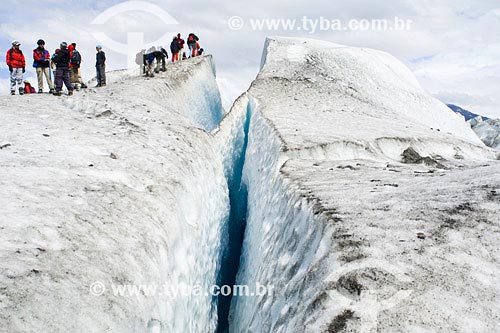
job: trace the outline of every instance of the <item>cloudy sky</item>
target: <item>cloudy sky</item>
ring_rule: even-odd
[[[500,118],[500,0],[381,0],[376,2],[369,0],[298,0],[293,2],[282,0],[265,1],[257,0],[240,2],[232,0],[186,0],[180,1],[158,0],[127,4],[132,10],[120,13],[116,10],[103,22],[91,24],[111,7],[125,3],[117,0],[81,1],[67,0],[35,0],[3,1],[5,10],[0,13],[0,46],[6,52],[15,38],[20,41],[29,63],[27,77],[36,82],[31,66],[33,49],[39,37],[45,39],[51,53],[61,41],[76,42],[84,58],[84,79],[90,79],[93,74],[95,44],[102,44],[108,56],[108,69],[126,68],[128,58],[112,43],[130,44],[132,33],[142,33],[147,44],[168,45],[171,34],[195,32],[201,38],[202,46],[215,57],[219,81],[227,104],[246,89],[258,71],[264,40],[267,35],[297,36],[321,39],[343,44],[381,49],[394,55],[411,68],[423,86],[442,101],[457,104],[474,112]],[[314,31],[302,29],[253,29],[251,19],[294,19],[300,21],[304,18],[341,21],[346,24],[350,20],[388,19],[391,23],[395,17],[412,21],[411,29],[402,31],[355,30],[351,29]],[[8,71],[3,56],[0,65],[0,93],[8,93]],[[239,16],[244,24],[239,30],[230,29],[228,18]],[[104,33],[112,42],[99,40],[97,33]],[[150,7],[148,3],[159,7]]]

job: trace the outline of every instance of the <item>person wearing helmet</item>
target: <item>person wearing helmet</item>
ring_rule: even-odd
[[[45,44],[44,40],[40,39],[37,43],[38,47],[33,50],[33,57],[34,59],[33,66],[36,70],[37,77],[38,81],[38,93],[43,93],[43,76],[45,75],[46,80],[50,90],[50,94],[54,92],[54,86],[51,79],[50,74],[50,56],[49,52],[45,48]]]
[[[22,95],[24,94],[24,88],[21,86],[23,82],[23,73],[25,73],[25,58],[22,51],[20,49],[20,43],[17,41],[13,41],[11,49],[8,50],[6,56],[6,62],[8,67],[11,74],[10,79],[10,86],[11,94],[15,96],[16,84],[17,84],[19,90],[19,94]]]
[[[96,87],[99,87],[106,86],[106,79],[105,66],[106,58],[105,53],[106,52],[102,51],[102,46],[98,45],[96,47],[97,54],[96,52],[96,77],[97,83]]]
[[[63,82],[66,87],[68,91],[68,95],[73,95],[73,87],[70,82],[69,69],[70,58],[68,46],[66,42],[61,42],[59,52],[56,52],[52,59],[52,60],[56,67],[55,82],[55,86],[56,84],[54,95],[59,97],[62,93]]]

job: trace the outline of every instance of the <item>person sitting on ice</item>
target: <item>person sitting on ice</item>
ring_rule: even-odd
[[[35,88],[32,86],[28,80],[24,80],[24,93],[27,94],[35,94],[36,92]]]

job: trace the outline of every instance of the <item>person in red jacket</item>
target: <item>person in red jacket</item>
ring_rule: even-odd
[[[81,55],[76,49],[76,43],[71,43],[68,47],[70,54],[70,62],[69,66],[70,74],[70,80],[75,90],[84,89],[88,87],[83,81],[81,75],[81,64],[82,60]]]
[[[199,39],[194,33],[190,33],[188,36],[187,42],[190,52],[190,57],[194,57],[198,56],[199,45],[198,41]]]
[[[54,86],[51,78],[50,59],[50,55],[49,51],[45,49],[45,41],[40,38],[37,42],[37,48],[33,50],[33,60],[34,58],[33,66],[36,70],[38,85],[38,93],[43,93],[43,76],[45,76],[48,85],[50,90],[49,92],[52,93],[54,92]]]
[[[24,80],[24,93],[27,94],[35,94],[36,92],[35,88],[31,86],[30,82],[28,80]]]
[[[182,56],[180,57],[178,58],[181,59],[184,52],[184,46],[185,42],[182,38],[180,33],[177,34],[178,50],[179,48],[178,54]]]
[[[6,62],[9,68],[11,74],[10,81],[11,82],[10,86],[11,94],[15,95],[16,82],[19,89],[19,94],[22,95],[24,94],[24,88],[21,86],[23,82],[23,73],[25,73],[25,58],[20,48],[20,43],[17,41],[12,41],[12,48],[7,51],[6,58]]]

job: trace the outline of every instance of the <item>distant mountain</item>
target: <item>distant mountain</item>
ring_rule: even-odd
[[[464,116],[466,121],[468,121],[471,119],[478,117],[479,115],[464,109],[456,105],[452,104],[447,104],[447,106],[455,112],[460,114]],[[481,116],[483,121],[488,120],[489,118],[482,116]]]
[[[500,119],[489,119],[478,123],[471,127],[474,131],[483,142],[488,146],[497,150],[500,150]]]
[[[452,104],[447,104],[447,106],[455,112],[461,114],[470,125],[473,130],[478,136],[487,146],[495,149],[500,151],[500,119],[491,119],[474,113]]]

